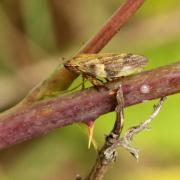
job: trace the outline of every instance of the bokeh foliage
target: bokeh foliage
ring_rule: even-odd
[[[0,29],[0,93],[1,99],[0,108],[4,109],[19,101],[26,94],[30,88],[46,77],[60,61],[59,57],[71,57],[94,33],[98,31],[107,18],[112,14],[122,1],[115,0],[111,1],[96,0],[79,0],[75,1],[71,0],[33,0],[29,1],[17,0],[2,0],[0,3],[0,18],[1,22]],[[46,180],[73,179],[78,171],[83,176],[89,171],[97,155],[94,149],[87,150],[87,136],[75,125],[73,125],[62,129],[58,129],[47,135],[13,147],[0,153],[0,179],[5,180],[22,180],[26,179],[37,180]],[[180,103],[180,95],[178,94],[169,97],[162,110],[151,126],[150,130],[142,133],[136,137],[134,143],[142,150],[139,164],[126,152],[120,149],[118,159],[113,169],[110,170],[105,179],[110,179],[114,180],[121,179],[129,180],[134,179],[171,179],[175,180],[180,178],[180,139],[179,121],[180,119],[179,109]],[[129,52],[143,54],[149,58],[149,64],[146,69],[149,69],[164,65],[173,63],[179,60],[180,56],[180,26],[179,22],[180,14],[180,1],[176,0],[158,0],[160,1],[148,0],[142,7],[134,17],[129,22],[113,39],[103,50],[103,52]],[[126,122],[125,123],[125,129],[140,122],[148,117],[156,100],[147,102],[127,108],[125,111]],[[99,118],[96,122],[95,131],[95,137],[100,147],[103,142],[105,133],[107,135],[113,124],[116,115],[112,112]],[[78,84],[77,80],[74,85]]]

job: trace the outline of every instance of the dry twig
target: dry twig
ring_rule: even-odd
[[[122,147],[126,149],[138,160],[139,158],[139,150],[131,146],[131,143],[134,136],[140,132],[148,128],[148,127],[151,122],[158,114],[166,98],[167,97],[162,97],[164,98],[161,98],[159,103],[158,104],[154,106],[154,110],[150,117],[142,123],[136,126],[132,127],[125,133],[124,137],[123,137],[118,140],[110,147],[104,152],[105,157],[107,158],[111,156],[117,148],[121,146]]]
[[[131,146],[131,142],[134,136],[145,129],[149,127],[148,126],[155,117],[156,117],[160,110],[166,98],[164,97],[163,97],[158,104],[159,105],[154,106],[154,111],[150,117],[142,123],[136,126],[132,127],[125,133],[124,137],[119,138],[120,134],[113,130],[117,128],[113,128],[112,132],[106,137],[104,145],[100,151],[95,164],[90,173],[85,180],[102,180],[110,164],[115,161],[117,154],[116,149],[120,146],[124,148],[130,152],[138,161],[139,157],[139,150]],[[123,120],[122,111],[124,109],[119,110],[119,108],[118,108],[116,120],[116,122],[120,122]],[[117,108],[118,106],[122,108],[121,104],[117,104]],[[122,126],[117,126],[117,124],[114,125],[117,127],[121,127]]]

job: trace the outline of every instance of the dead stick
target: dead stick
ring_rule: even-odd
[[[160,110],[166,98],[161,98],[160,102],[155,107],[153,112],[149,118],[142,123],[136,126],[134,126],[128,129],[125,133],[124,137],[122,137],[119,139],[117,139],[116,134],[112,133],[109,134],[106,138],[104,145],[99,153],[99,156],[98,156],[95,164],[89,174],[85,180],[102,180],[109,166],[115,161],[117,154],[117,149],[118,147],[122,147],[125,149],[134,156],[137,160],[138,162],[139,154],[139,150],[131,146],[132,139],[133,137],[140,132],[141,132],[146,129],[153,119],[156,117]]]

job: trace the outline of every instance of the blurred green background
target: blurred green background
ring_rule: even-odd
[[[86,41],[95,34],[109,17],[119,6],[124,1],[118,0],[105,1],[101,0],[34,0],[29,1],[21,0],[0,0],[0,107],[0,111],[7,109],[15,104],[26,95],[29,90],[39,82],[47,77],[61,61],[61,57],[67,58],[73,56]],[[77,173],[85,176],[91,168],[97,156],[96,152],[92,147],[89,151],[87,147],[88,141],[87,137],[76,124],[55,131],[41,137],[0,152],[0,180],[49,180],[74,179]],[[134,145],[140,148],[141,152],[138,164],[126,151],[119,149],[119,155],[114,167],[109,170],[104,180],[115,180],[119,179],[124,180],[144,179],[165,180],[180,180],[180,115],[179,111],[180,101],[180,93],[169,97],[156,119],[152,122],[150,131],[146,131],[138,135],[134,140]],[[129,52],[146,55],[149,59],[149,64],[146,69],[151,69],[160,66],[177,62],[180,58],[180,0],[150,0],[145,2],[141,8],[129,22],[111,41],[103,50],[103,52]],[[132,107],[126,108],[125,113],[126,122],[125,129],[146,119],[152,111],[153,104],[158,100],[143,103]],[[99,146],[103,144],[104,136],[111,130],[115,117],[114,112],[101,116],[96,122],[95,129],[95,137]]]

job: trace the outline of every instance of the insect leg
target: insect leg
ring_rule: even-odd
[[[100,80],[92,76],[86,75],[85,74],[85,78],[91,82],[94,86],[101,86],[105,84]]]
[[[100,80],[91,76],[87,75],[84,75],[83,73],[82,78],[82,90],[85,89],[85,80],[87,80],[91,82],[95,87],[102,86],[103,84],[104,83]]]
[[[113,79],[107,78],[104,79],[108,82],[109,82]]]
[[[82,90],[85,89],[85,77],[86,76],[82,75]]]

